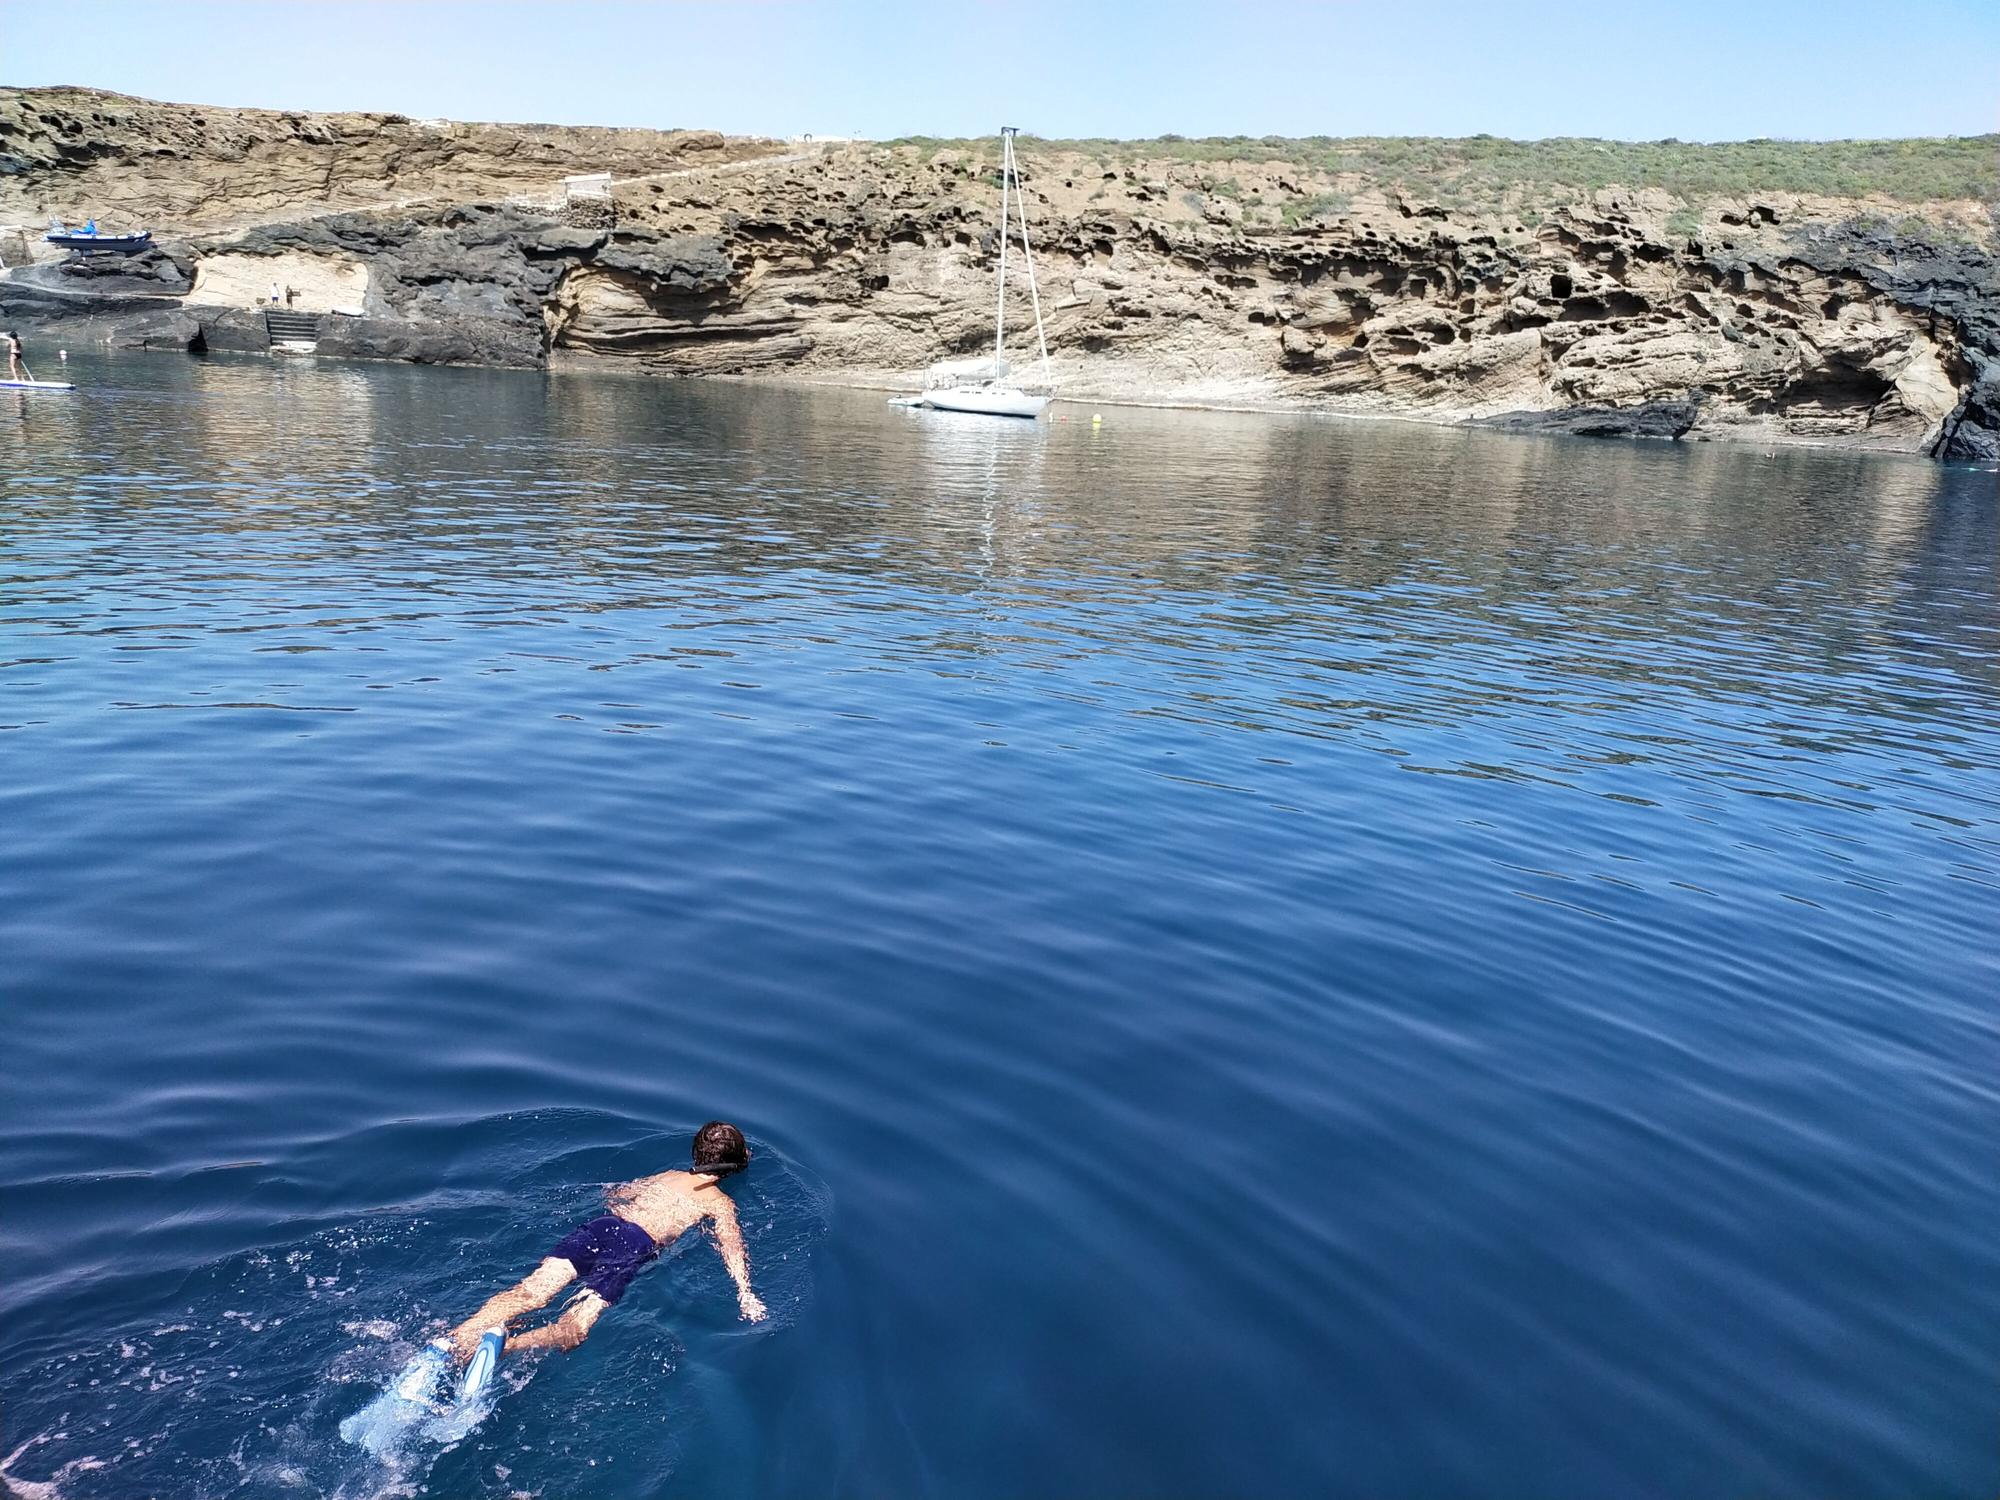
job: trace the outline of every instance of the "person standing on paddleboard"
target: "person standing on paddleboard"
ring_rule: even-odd
[[[12,381],[21,381],[29,378],[25,372],[22,360],[22,347],[17,333],[9,329],[4,335],[8,364],[8,379]]]
[[[457,1359],[470,1360],[485,1332],[505,1329],[517,1320],[548,1305],[558,1292],[581,1277],[582,1285],[555,1320],[505,1338],[505,1352],[577,1348],[606,1310],[617,1302],[638,1272],[679,1236],[706,1222],[737,1292],[741,1317],[761,1322],[768,1310],[751,1289],[747,1256],[734,1205],[719,1187],[720,1180],[747,1167],[751,1156],[742,1132],[727,1122],[713,1121],[695,1133],[690,1171],[671,1170],[612,1187],[607,1193],[607,1211],[564,1236],[529,1277],[493,1297],[449,1336]]]

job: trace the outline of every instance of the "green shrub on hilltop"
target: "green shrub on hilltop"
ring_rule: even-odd
[[[1696,205],[1712,197],[1782,192],[1853,198],[1875,195],[1906,203],[1966,200],[2000,204],[2000,135],[1892,140],[1685,142],[1674,139],[1633,143],[1572,137],[1522,142],[1484,135],[1461,138],[1401,137],[1214,137],[1189,139],[1171,135],[1145,141],[1035,139],[1031,144],[1130,161],[1148,158],[1204,163],[1288,163],[1330,174],[1353,173],[1379,185],[1491,203],[1508,189],[1532,186],[1584,193],[1611,186],[1662,189]],[[895,144],[932,148],[978,144],[910,138]]]
[[[1288,225],[1346,212],[1352,205],[1351,195],[1339,192],[1318,194],[1303,200],[1288,200],[1281,208],[1282,221]]]

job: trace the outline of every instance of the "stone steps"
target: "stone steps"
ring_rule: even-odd
[[[267,333],[272,347],[286,346],[311,348],[317,344],[320,328],[320,317],[315,314],[286,311],[267,311],[264,315]]]

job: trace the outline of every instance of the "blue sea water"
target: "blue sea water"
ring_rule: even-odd
[[[1587,442],[1294,418],[1121,411],[1036,425],[897,411],[866,394],[593,377],[135,356],[71,362],[77,395],[0,401],[0,1461],[26,1495],[1718,1497],[1990,1497],[2000,1485],[2000,533],[1992,474],[1848,453]],[[679,1164],[693,1126],[737,1119],[760,1152],[736,1195],[770,1322],[743,1324],[710,1248],[677,1247],[572,1356],[509,1361],[490,1417],[383,1465],[336,1434],[422,1341],[531,1265],[616,1179]]]

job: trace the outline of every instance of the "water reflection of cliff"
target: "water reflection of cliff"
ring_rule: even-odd
[[[1731,692],[1730,642],[1755,639],[1766,678],[1778,647],[1825,670],[1893,657],[1911,644],[1990,685],[1996,534],[1990,477],[1856,454],[1707,446],[1603,444],[1331,419],[1115,410],[1098,429],[1080,409],[1051,424],[1011,423],[889,409],[879,397],[851,392],[335,364],[127,362],[58,419],[11,426],[18,474],[52,463],[71,473],[74,495],[109,495],[158,517],[149,544],[196,532],[212,563],[227,564],[225,537],[282,530],[288,565],[336,590],[368,573],[378,608],[384,580],[401,577],[424,612],[688,610],[718,586],[750,599],[815,597],[912,616],[943,609],[974,651],[1061,637],[1064,652],[1159,647],[1224,660],[1265,649],[1331,664],[1413,666],[1481,631],[1514,652],[1540,653],[1560,680],[1674,682],[1698,655],[1705,691]]]

